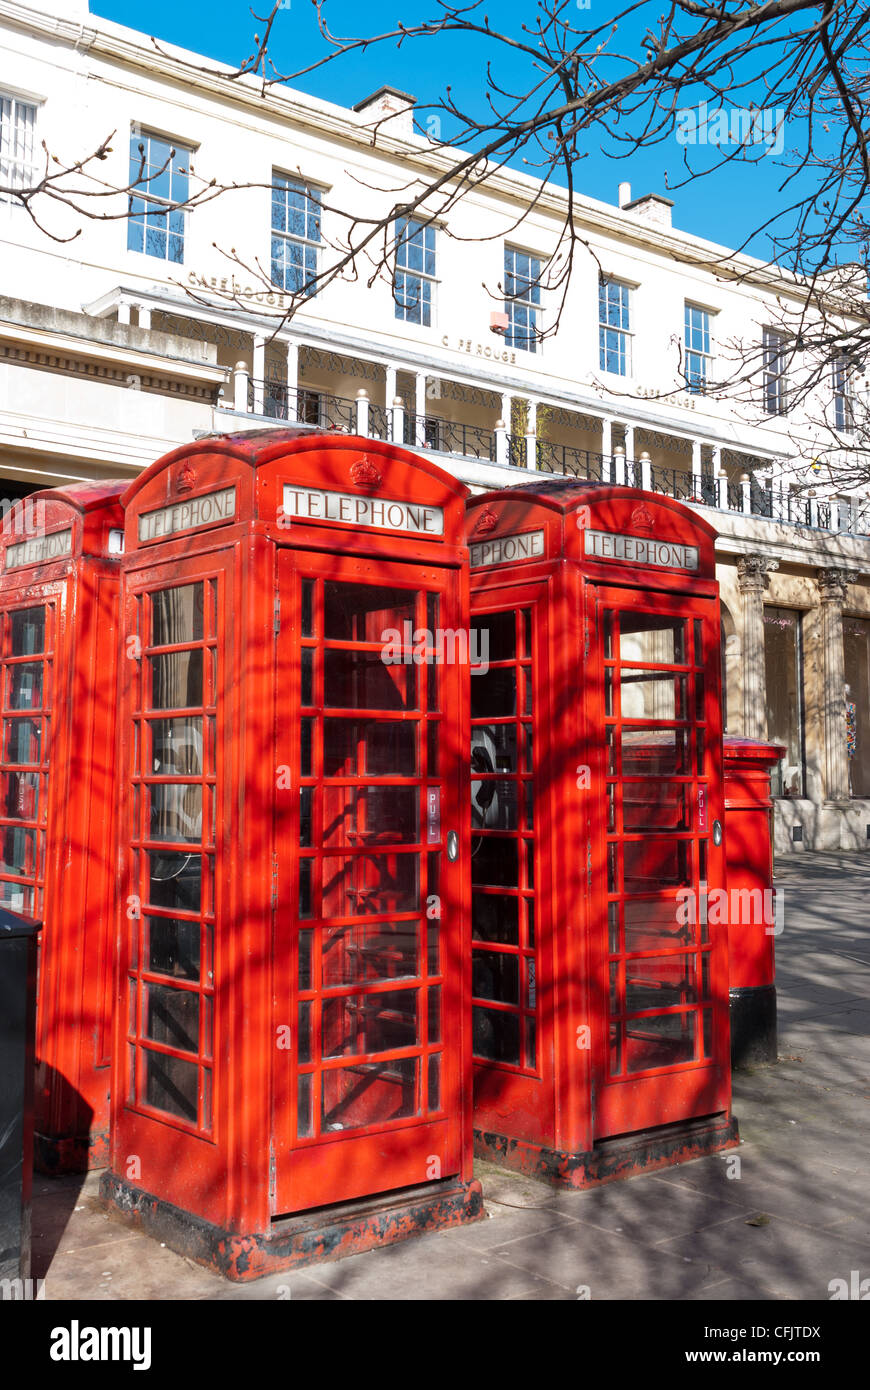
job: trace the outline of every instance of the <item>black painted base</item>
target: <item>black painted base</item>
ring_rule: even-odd
[[[736,1068],[762,1062],[775,1062],[777,1057],[777,1010],[775,985],[733,988],[730,991],[730,1017],[732,1066]]]
[[[133,1225],[183,1255],[213,1269],[232,1280],[243,1281],[337,1259],[433,1231],[477,1221],[485,1215],[480,1183],[475,1180],[465,1183],[455,1178],[351,1203],[322,1208],[276,1221],[267,1235],[238,1233],[222,1230],[135,1187],[108,1171],[100,1181],[100,1198],[105,1206]]]
[[[492,1133],[475,1130],[475,1155],[560,1187],[585,1188],[646,1173],[735,1146],[739,1143],[737,1119],[724,1113],[675,1125],[669,1125],[601,1141],[589,1152],[567,1153]]]

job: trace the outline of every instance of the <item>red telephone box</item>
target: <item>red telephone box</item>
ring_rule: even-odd
[[[467,636],[468,582],[463,530],[465,487],[433,465],[385,443],[282,429],[204,439],[156,462],[125,492],[126,542],[123,588],[121,876],[126,907],[120,940],[111,1172],[103,1178],[103,1198],[174,1247],[237,1278],[352,1252],[483,1214],[480,1187],[472,1178],[468,985],[468,664],[439,657],[441,635]]]
[[[706,894],[724,881],[718,594],[711,527],[679,502],[631,489],[555,480],[474,497],[467,508],[472,578],[472,637],[477,639],[478,670],[472,669],[472,997],[476,1152],[564,1185],[584,1186],[696,1156],[738,1142],[730,1107],[727,925],[717,929],[706,921]]]
[[[783,745],[731,736],[724,739],[725,797],[725,837],[728,890],[730,1007],[732,1064],[736,1066],[777,1060],[777,1022],[774,942],[780,926],[773,880],[773,835],[770,779],[773,768],[786,751]]]
[[[80,483],[34,493],[11,508],[0,537],[3,570],[0,579],[0,660],[3,665],[0,828],[4,850],[0,867],[0,902],[8,908],[43,920],[39,949],[35,1161],[47,1172],[79,1171],[105,1164],[108,1156],[112,918],[114,885],[112,805],[115,749],[117,616],[123,523],[119,499],[126,482]]]

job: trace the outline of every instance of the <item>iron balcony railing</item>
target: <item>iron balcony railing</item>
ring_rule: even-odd
[[[537,438],[533,450],[535,466],[538,472],[591,481],[643,487],[646,473],[648,489],[687,503],[766,518],[772,521],[824,531],[870,536],[870,502],[853,503],[843,499],[817,499],[808,492],[776,487],[751,475],[748,482],[714,478],[709,472],[698,473],[620,458]],[[390,407],[337,396],[324,391],[290,387],[278,380],[248,381],[248,409],[274,419],[354,434],[364,431],[369,437],[390,441],[398,423]],[[401,412],[403,444],[410,447],[490,462],[503,462],[528,472],[529,448],[525,435],[507,434],[500,451],[495,430],[405,410]]]
[[[476,426],[444,419],[431,415],[420,415],[405,411],[404,416],[404,441],[406,445],[495,462],[496,454],[495,435],[493,431]]]

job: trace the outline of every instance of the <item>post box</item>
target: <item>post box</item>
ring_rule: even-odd
[[[556,479],[478,496],[468,503],[473,638],[488,660],[471,679],[472,841],[472,1020],[476,1151],[496,1161],[565,1186],[587,1186],[738,1143],[730,1099],[727,926],[707,922],[706,895],[725,882],[719,652],[719,607],[711,526],[677,501],[631,489]]]
[[[204,439],[156,462],[125,492],[120,829],[122,904],[117,994],[111,1170],[102,1180],[104,1200],[172,1246],[236,1279],[344,1254],[482,1215],[480,1187],[473,1179],[470,1094],[468,757],[468,567],[463,535],[465,487],[429,462],[377,441],[280,429]]]
[[[114,884],[113,823],[119,563],[123,531],[119,499],[125,482],[79,483],[31,494],[11,508],[0,536],[0,598],[2,701],[0,906],[44,921],[39,943],[34,1150],[36,1166],[47,1172],[79,1171],[106,1164],[108,1149],[108,1092],[110,1072],[111,938]]]
[[[730,736],[724,738],[725,838],[728,897],[731,1052],[733,1066],[777,1060],[777,1026],[774,943],[781,924],[783,906],[773,887],[773,852],[771,771],[786,751],[783,745]]]

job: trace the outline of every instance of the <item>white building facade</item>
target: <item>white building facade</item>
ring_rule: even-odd
[[[476,490],[529,481],[534,471],[632,483],[675,496],[700,509],[718,529],[718,570],[724,607],[728,732],[782,740],[789,749],[776,777],[777,848],[865,849],[870,841],[870,499],[858,489],[807,488],[823,415],[848,434],[852,388],[835,376],[798,415],[775,368],[762,381],[763,406],[718,400],[705,389],[738,341],[776,346],[782,304],[798,306],[803,290],[795,281],[673,227],[692,212],[654,194],[634,199],[622,185],[617,206],[575,196],[574,223],[593,253],[578,254],[563,304],[544,287],[566,213],[565,194],[505,170],[468,192],[445,217],[403,224],[386,274],[364,262],[320,288],[286,321],[291,292],[327,268],[347,230],[345,211],[376,219],[408,195],[402,189],[448,167],[447,155],[413,130],[412,98],[387,88],[348,107],[230,77],[215,64],[89,14],[85,0],[49,0],[38,8],[0,0],[0,186],[28,187],[52,170],[111,147],[79,175],[77,207],[43,198],[33,204],[36,222],[15,199],[0,200],[0,492],[6,500],[69,480],[133,476],[161,454],[203,433],[262,427],[281,420],[383,437],[426,452]],[[142,160],[156,175],[129,208],[123,189]],[[161,207],[196,190],[195,207],[166,215]]]

